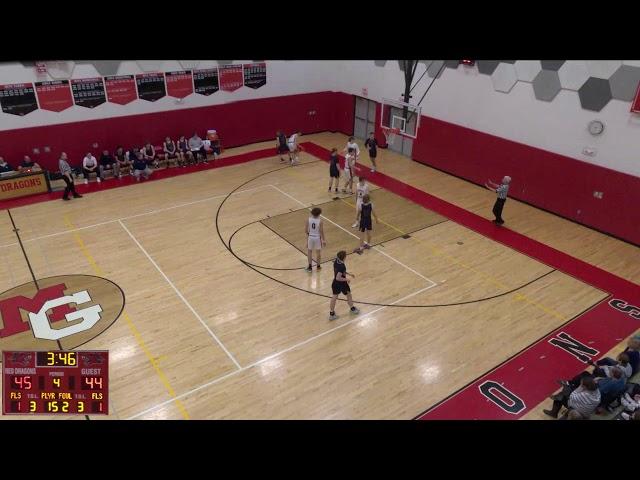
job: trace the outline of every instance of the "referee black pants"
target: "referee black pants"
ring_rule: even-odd
[[[503,199],[497,198],[492,211],[495,216],[497,224],[498,223],[504,223],[504,220],[502,218],[502,213],[506,199]]]
[[[68,198],[68,196],[70,192],[72,193],[74,197],[78,197],[78,193],[76,192],[74,183],[72,179],[71,179],[66,175],[62,175],[62,179],[65,181],[66,187],[64,191],[63,198]]]

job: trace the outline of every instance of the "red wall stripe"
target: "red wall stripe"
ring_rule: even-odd
[[[489,178],[497,181],[508,173],[513,179],[509,194],[513,197],[580,223],[597,229],[636,244],[640,244],[640,185],[640,178],[467,128],[432,118],[423,116],[418,137],[413,146],[413,159],[481,185]],[[594,191],[604,192],[603,199],[598,199],[592,195]]]

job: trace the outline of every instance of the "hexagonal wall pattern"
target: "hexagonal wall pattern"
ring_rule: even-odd
[[[443,71],[444,61],[442,60],[433,60],[427,70],[427,76],[431,78],[435,78],[437,74],[438,78],[442,73],[441,68]]]
[[[197,68],[201,61],[199,60],[177,60],[180,64],[185,70]]]
[[[624,60],[621,62],[625,65],[628,65],[633,66],[640,67],[640,60]]]
[[[475,63],[477,64],[479,73],[487,75],[492,75],[498,66],[499,62],[498,60],[479,60]]]
[[[587,66],[585,61],[577,61],[569,60],[564,63],[558,72],[562,88],[577,91],[586,81],[589,77]]]
[[[445,66],[446,68],[457,69],[460,63],[460,61],[458,60],[445,60]]]
[[[543,70],[558,71],[562,66],[565,62],[565,60],[541,60],[541,65]]]
[[[599,112],[612,98],[610,86],[608,81],[604,79],[594,77],[590,77],[578,91],[579,96],[582,108],[593,111]]]
[[[505,63],[500,63],[494,72],[491,76],[493,85],[495,90],[500,92],[509,93],[517,81],[516,71],[513,64]]]
[[[545,101],[552,101],[561,89],[560,81],[558,76],[558,72],[550,70],[546,70],[542,69],[532,82],[535,96],[537,99]]]
[[[374,62],[375,66],[382,67],[386,66],[387,60],[374,60]]]
[[[104,61],[93,61],[94,68],[102,75],[105,76],[116,75],[118,71],[121,61],[117,60],[106,60]]]
[[[634,99],[638,86],[640,83],[640,67],[636,67],[627,65],[622,65],[611,77],[609,81],[612,97],[615,99],[626,101],[631,101]]]
[[[541,62],[538,60],[517,60],[514,65],[517,77],[517,79],[528,82],[532,82],[533,80],[538,74],[542,69]]]
[[[57,61],[45,62],[47,67],[47,72],[49,76],[53,79],[57,80],[64,79],[68,79],[72,76],[75,66],[75,61]]]
[[[163,60],[136,60],[136,62],[140,68],[144,72],[154,72],[160,70],[163,63]]]
[[[590,77],[594,77],[604,79],[609,79],[613,74],[621,65],[623,61],[609,60],[587,60],[586,62]]]

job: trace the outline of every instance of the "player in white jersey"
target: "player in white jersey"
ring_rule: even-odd
[[[298,139],[301,135],[300,131],[292,134],[289,138],[287,143],[289,148],[289,154],[291,165],[295,165],[298,161],[298,154],[300,150],[298,143]]]
[[[363,197],[369,193],[369,185],[366,180],[365,176],[360,176],[358,182],[356,186],[356,218],[352,228],[356,228],[359,224],[358,219],[358,211],[359,211],[363,201]]]
[[[343,150],[343,153],[348,152],[349,148],[353,148],[355,153],[355,161],[357,161],[359,157],[360,153],[360,150],[358,145],[355,141],[354,137],[349,137],[348,142],[346,146]]]
[[[353,148],[349,148],[346,156],[345,157],[344,175],[345,179],[345,184],[342,193],[348,193],[353,194],[353,177],[355,173],[356,154]],[[350,189],[347,192],[347,186]]]
[[[317,252],[317,256],[316,260],[317,266],[317,270],[321,270],[321,250],[326,244],[323,227],[323,223],[320,217],[322,210],[315,206],[311,211],[311,216],[308,218],[305,231],[308,237],[308,266],[306,269],[307,273],[312,271],[312,254],[314,250]]]

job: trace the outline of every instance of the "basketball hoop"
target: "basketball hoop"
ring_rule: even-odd
[[[396,128],[392,128],[382,127],[383,133],[385,135],[386,141],[388,145],[393,145],[395,140],[396,136],[400,134],[400,129]]]

